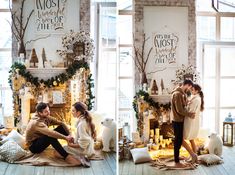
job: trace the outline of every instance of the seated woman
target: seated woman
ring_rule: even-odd
[[[95,125],[92,122],[92,118],[88,111],[87,112],[87,107],[84,103],[80,102],[76,102],[72,107],[72,114],[76,119],[77,117],[77,121],[75,125],[77,130],[76,131],[75,140],[74,138],[74,143],[70,142],[69,141],[68,146],[65,146],[65,150],[72,154],[77,155],[84,155],[89,157],[93,155],[94,153],[94,142],[96,135],[95,129]]]

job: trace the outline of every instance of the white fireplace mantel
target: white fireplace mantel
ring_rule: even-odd
[[[28,70],[34,77],[38,77],[40,81],[41,79],[46,80],[48,79],[56,76],[62,73],[65,73],[66,69],[67,68],[27,68],[27,72]]]
[[[171,94],[167,94],[165,95],[150,95],[149,97],[155,101],[155,102],[159,102],[161,104],[165,104],[170,102],[171,100]]]

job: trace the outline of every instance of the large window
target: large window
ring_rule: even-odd
[[[198,9],[202,11],[197,11],[197,35],[199,52],[198,53],[198,64],[202,73],[202,81],[203,89],[205,97],[205,110],[202,115],[202,126],[208,128],[212,131],[215,131],[222,134],[222,123],[230,111],[234,117],[235,116],[234,93],[232,93],[233,89],[233,84],[235,84],[235,72],[233,66],[235,62],[235,17],[235,13],[217,13],[213,10],[207,10],[210,8],[208,6],[203,8],[202,4],[199,5],[199,0],[198,3]],[[226,4],[224,2],[219,11],[225,10]],[[230,11],[232,11],[230,6]]]
[[[117,119],[117,101],[118,103],[117,94],[117,32],[116,28],[117,18],[117,6],[115,1],[99,1],[93,0],[91,8],[91,32],[96,44],[96,50],[95,59],[91,66],[93,66],[93,71],[95,82],[95,91],[96,101],[95,106],[95,110],[106,117]]]
[[[7,0],[1,0],[0,7],[0,23],[2,27],[0,29],[0,34],[1,32],[0,39],[0,75],[4,75],[5,76],[0,76],[0,123],[4,122],[3,121],[3,116],[10,115],[12,115],[12,93],[8,83],[8,77],[9,73],[8,73],[12,63],[11,49],[12,39],[10,23],[11,23],[11,15],[9,9],[9,1]]]
[[[119,102],[118,109],[118,120],[119,128],[123,128],[124,125],[130,127],[129,131],[130,131],[134,130],[135,122],[135,121],[133,117],[134,116],[132,111],[133,90],[133,71],[132,44],[132,12],[129,10],[119,10],[118,15],[118,25],[117,25],[119,40],[118,48],[119,52],[118,57],[118,61],[119,65],[118,66],[119,70],[118,75]],[[130,139],[130,132],[128,133],[123,133],[126,134]]]

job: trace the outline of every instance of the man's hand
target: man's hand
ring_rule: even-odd
[[[74,142],[74,138],[72,136],[68,135],[67,137],[66,135],[66,141],[69,143],[73,143]]]

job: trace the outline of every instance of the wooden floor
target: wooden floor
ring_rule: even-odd
[[[207,167],[203,165],[199,165],[197,169],[193,170],[170,170],[166,171],[162,170],[158,170],[153,167],[150,166],[151,163],[149,163],[139,164],[135,165],[132,160],[127,160],[119,162],[119,175],[234,175],[235,173],[235,147],[223,147],[223,159],[224,163],[219,165],[215,165]]]
[[[105,160],[91,161],[91,166],[90,168],[76,167],[62,167],[42,166],[30,166],[14,164],[5,163],[0,161],[0,175],[116,175],[116,154],[114,153],[106,153],[105,156]]]

